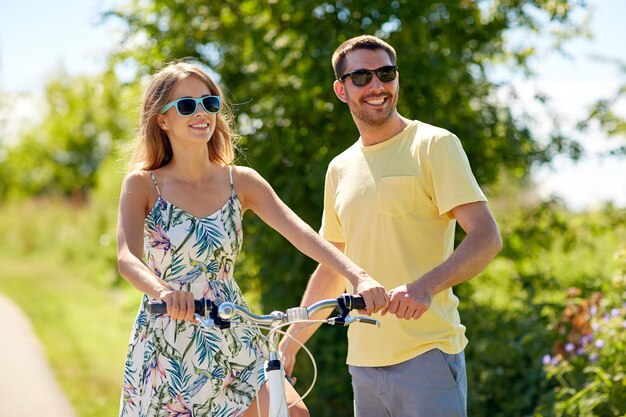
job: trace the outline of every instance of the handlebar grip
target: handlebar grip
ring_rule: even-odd
[[[147,307],[147,309],[148,313],[153,314],[165,314],[166,312],[166,307],[167,307],[165,302],[157,301],[149,301]]]
[[[365,309],[366,307],[365,302],[362,296],[360,295],[352,295],[351,309],[356,310]]]
[[[167,306],[165,302],[161,301],[148,301],[147,311],[151,314],[167,314]],[[205,313],[205,300],[194,300],[195,308],[195,313],[203,316]],[[207,305],[211,308],[211,302],[207,300]]]
[[[338,299],[345,307],[348,311],[355,310],[365,309],[366,308],[364,300],[361,295],[343,294]]]

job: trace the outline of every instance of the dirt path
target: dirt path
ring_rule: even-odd
[[[0,417],[77,417],[71,406],[61,390],[45,357],[45,353],[40,342],[35,335],[29,321],[18,307],[4,296],[0,295]]]

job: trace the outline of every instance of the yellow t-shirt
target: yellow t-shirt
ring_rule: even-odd
[[[345,243],[345,254],[388,289],[414,281],[443,262],[453,252],[455,221],[450,215],[450,210],[457,206],[486,199],[475,179],[458,137],[445,130],[414,120],[406,129],[385,142],[365,147],[360,140],[330,162],[326,177],[323,218],[320,234],[330,241]],[[466,347],[465,327],[461,324],[457,308],[458,299],[449,288],[436,295],[426,313],[419,320],[401,320],[390,314],[384,316],[374,315],[382,324],[380,328],[364,324],[351,325],[348,332],[349,342],[347,363],[356,366],[385,366],[400,363],[436,347],[453,355]],[[347,288],[352,291],[350,283],[346,281]]]

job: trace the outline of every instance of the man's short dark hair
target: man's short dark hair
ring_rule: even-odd
[[[384,41],[375,36],[367,35],[361,35],[344,41],[334,52],[331,60],[336,79],[338,80],[343,75],[345,68],[345,58],[349,53],[360,49],[375,50],[382,49],[388,54],[392,65],[396,65],[396,52],[394,48]]]

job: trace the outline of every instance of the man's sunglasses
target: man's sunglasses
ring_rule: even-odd
[[[189,116],[195,114],[197,110],[198,103],[200,103],[206,112],[213,114],[219,112],[220,108],[220,97],[218,96],[206,95],[199,98],[181,98],[167,103],[163,108],[160,113],[163,114],[172,107],[175,106],[177,111],[180,116]]]
[[[380,81],[385,82],[393,81],[396,77],[397,73],[397,66],[393,65],[380,67],[374,70],[360,69],[347,73],[340,77],[340,81],[342,82],[349,77],[355,86],[364,86],[370,83],[374,73]]]

